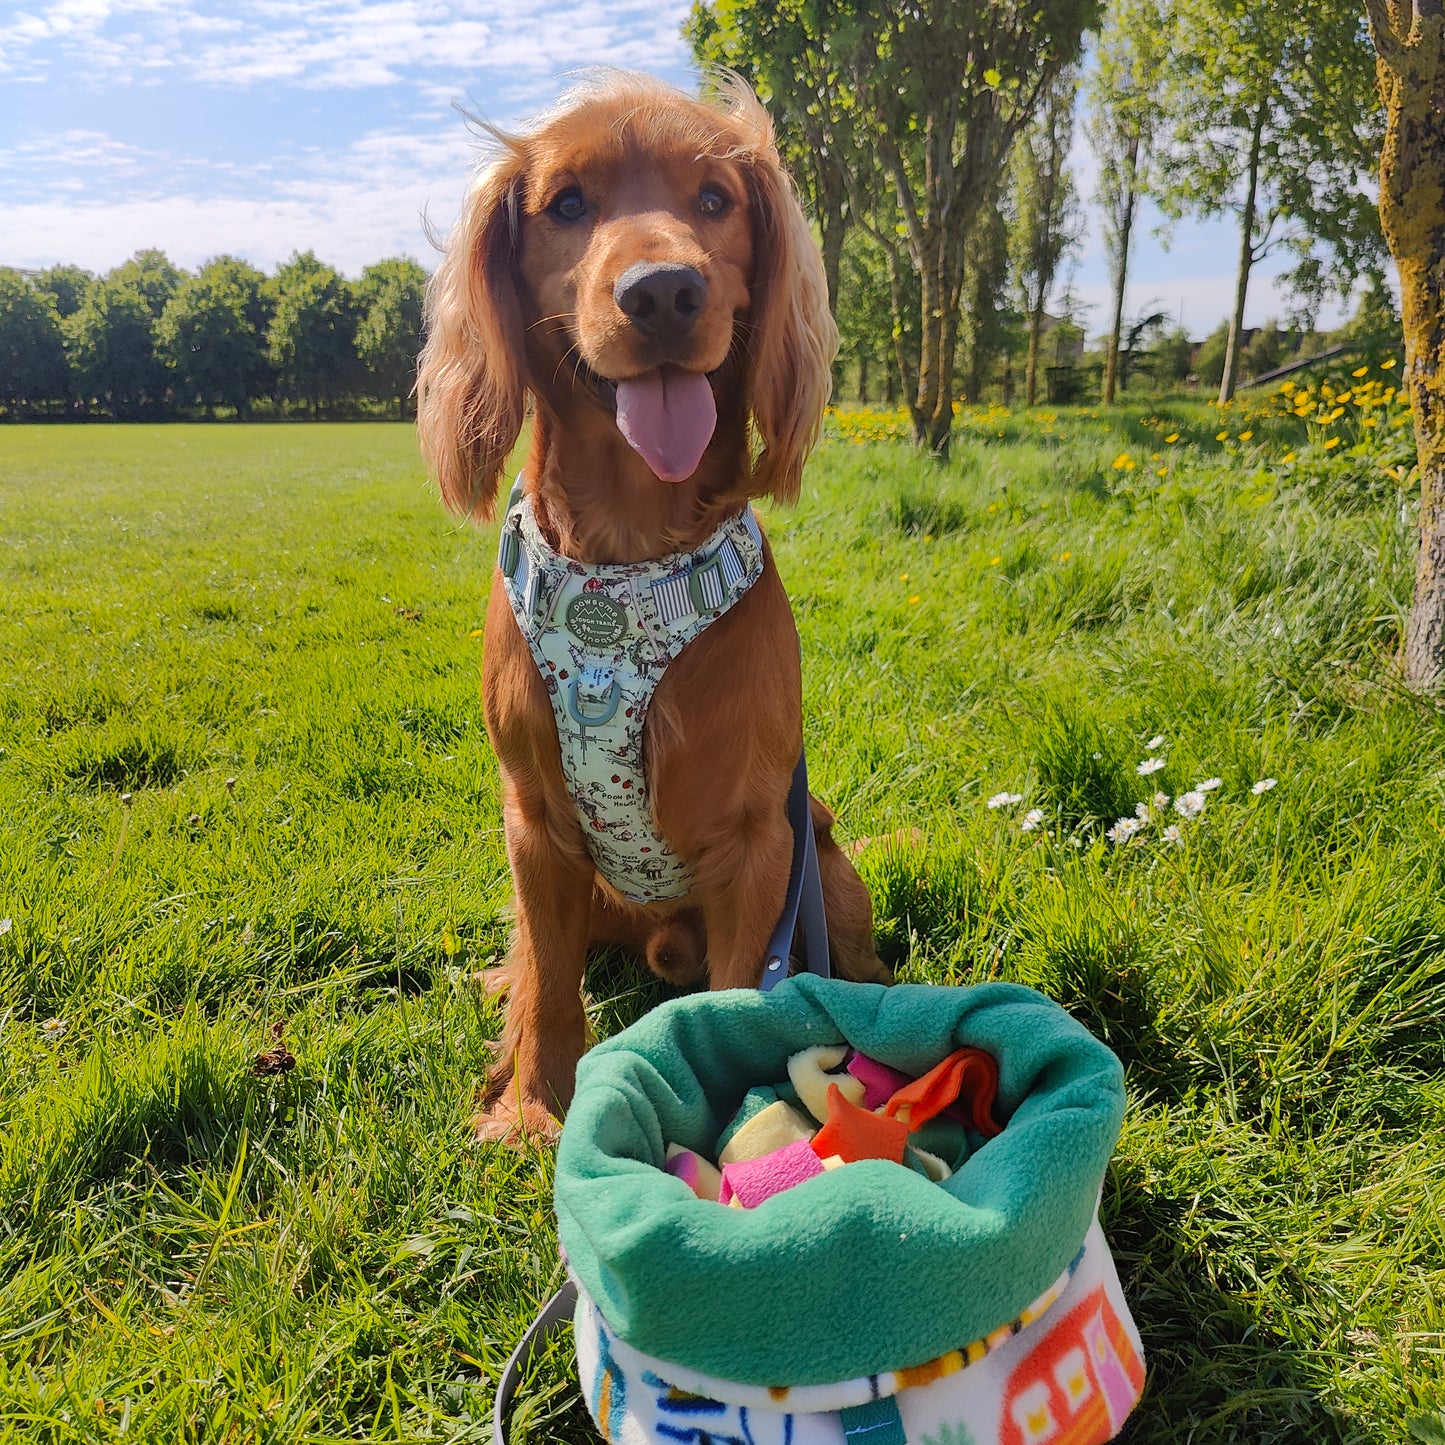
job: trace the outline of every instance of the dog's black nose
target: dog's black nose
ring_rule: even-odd
[[[672,263],[639,262],[624,270],[614,288],[614,300],[636,328],[648,336],[663,340],[681,339],[690,332],[706,300],[708,282],[694,267]]]

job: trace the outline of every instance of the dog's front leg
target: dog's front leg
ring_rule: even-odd
[[[504,823],[515,892],[517,935],[499,983],[509,991],[504,1027],[488,1082],[489,1108],[475,1121],[478,1139],[506,1139],[527,1131],[551,1140],[573,1093],[576,1065],[585,1047],[587,1028],[581,990],[587,945],[594,870],[570,811],[561,814],[540,788],[505,778]]]

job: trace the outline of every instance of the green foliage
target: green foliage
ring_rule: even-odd
[[[286,398],[308,401],[314,414],[324,398],[329,403],[348,388],[356,362],[354,342],[357,321],[356,308],[344,278],[309,252],[295,254],[279,268],[270,283],[271,319],[267,335],[267,357],[276,372],[279,389]]]
[[[159,412],[166,403],[170,376],[156,350],[155,325],[179,283],[180,275],[159,251],[141,251],[88,289],[78,309],[64,319],[63,327],[77,394],[86,403],[97,402],[107,407],[113,416],[123,419]]]
[[[558,1279],[547,1152],[471,1146],[465,1123],[500,1015],[472,976],[506,949],[509,885],[496,780],[477,701],[478,627],[495,537],[457,532],[425,487],[409,427],[11,427],[0,432],[0,594],[0,1065],[0,1418],[17,1441],[488,1440],[492,1386],[514,1341]],[[945,468],[896,443],[828,440],[810,467],[803,506],[765,519],[803,638],[810,773],[861,852],[883,947],[905,982],[1021,981],[1047,990],[1114,1045],[1127,1069],[1131,1106],[1102,1209],[1149,1360],[1150,1384],[1131,1438],[1212,1445],[1430,1440],[1445,1403],[1439,1287],[1445,1276],[1445,878],[1439,845],[1445,741],[1437,716],[1399,689],[1392,666],[1416,548],[1407,490],[1371,491],[1388,452],[1318,444],[1283,462],[1308,422],[1243,414],[1203,407],[964,414]],[[538,1364],[513,1434],[536,1445],[586,1441],[563,1344]],[[607,955],[589,968],[589,1017],[606,1035],[659,996],[634,967]],[[253,1072],[278,1027],[296,1067],[280,1075]],[[1171,799],[1218,776],[1202,814],[1186,822]],[[1104,831],[1143,802],[1151,817],[1122,845]]]
[[[31,285],[18,271],[0,267],[0,401],[11,409],[64,394],[66,386],[65,356],[58,317],[49,294]]]
[[[264,350],[268,318],[265,276],[244,262],[222,256],[208,263],[196,276],[185,276],[166,306],[156,326],[156,344],[161,355],[175,371],[179,387],[188,398],[200,401],[208,410],[219,404],[246,413],[252,397],[263,391],[270,379]]]
[[[424,269],[408,258],[398,258],[377,263],[365,269],[357,289],[357,304],[362,315],[355,335],[357,354],[376,384],[380,394],[396,397],[399,417],[404,417],[406,400],[415,385],[417,359],[423,343],[423,310],[427,277]]]
[[[54,299],[54,307],[59,317],[64,318],[79,310],[96,279],[92,273],[71,265],[59,264],[40,272],[34,277],[36,289],[50,294]]]

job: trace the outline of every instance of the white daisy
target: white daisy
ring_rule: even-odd
[[[1214,777],[1201,782],[1196,785],[1196,791],[1203,793],[1207,793],[1216,790],[1222,786],[1222,780],[1218,777]]]
[[[1277,780],[1273,778],[1264,778],[1254,783],[1251,788],[1251,793],[1257,796],[1261,795],[1273,788],[1277,785]]]
[[[1143,824],[1138,818],[1130,817],[1124,817],[1117,820],[1113,827],[1108,830],[1106,836],[1116,845],[1125,843],[1135,835],[1142,828]]]
[[[7,934],[11,931],[13,925],[13,921],[11,917],[7,916],[0,919],[0,936]]]
[[[1164,735],[1157,735],[1146,742],[1146,749],[1150,751],[1155,751],[1164,745],[1165,741]]]
[[[1044,818],[1044,810],[1035,807],[1027,812],[1021,822],[1021,831],[1032,831],[1039,827]]]
[[[1178,846],[1182,844],[1182,833],[1178,825],[1170,825],[1163,830],[1162,837],[1166,844]]]
[[[1142,802],[1136,804],[1135,814],[1137,818],[1144,822],[1148,821],[1150,817],[1150,808],[1148,803]]]
[[[1206,794],[1199,790],[1193,790],[1176,798],[1174,804],[1175,811],[1187,821],[1196,818],[1204,811],[1207,800]]]
[[[989,798],[986,805],[990,809],[995,809],[1016,804],[1021,801],[1023,795],[1009,793],[1005,791],[996,794]]]
[[[1166,761],[1162,758],[1152,757],[1140,762],[1135,769],[1140,776],[1147,776],[1163,769],[1166,765]]]
[[[1153,797],[1153,807],[1157,810],[1163,810],[1170,804],[1170,795],[1161,791],[1156,791]]]
[[[49,1018],[39,1026],[47,1041],[54,1041],[63,1036],[68,1030],[68,1024],[63,1020],[56,1018]]]

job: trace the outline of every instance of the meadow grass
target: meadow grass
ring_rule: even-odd
[[[538,1303],[559,1279],[546,1151],[472,1147],[464,1124],[499,1017],[471,977],[506,948],[508,884],[495,783],[478,707],[479,637],[493,536],[456,529],[425,484],[409,427],[367,424],[0,429],[0,1440],[46,1441],[488,1440],[491,1381]],[[1187,408],[1168,415],[1055,412],[966,427],[944,468],[842,416],[811,465],[799,509],[764,513],[804,639],[809,772],[862,851],[882,952],[904,981],[1020,980],[1050,993],[1110,1043],[1127,1065],[1131,1104],[1103,1208],[1152,1371],[1131,1441],[1445,1441],[1445,724],[1396,685],[1392,660],[1412,567],[1412,499],[1370,446],[1299,452],[1212,440],[1218,417]],[[585,1440],[561,1350],[538,1368],[514,1440]],[[605,1035],[664,995],[628,963],[605,957],[589,973],[590,1016]],[[1152,801],[1218,777],[1196,817]],[[1142,827],[1120,844],[1105,833],[1143,805]],[[296,1067],[263,1072],[278,1042]]]

